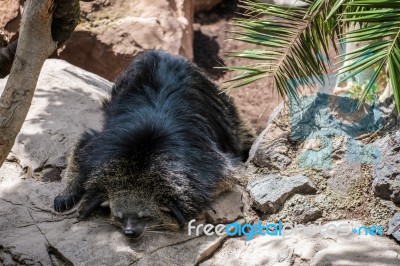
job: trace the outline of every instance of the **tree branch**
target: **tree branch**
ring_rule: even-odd
[[[55,8],[53,16],[53,20],[51,26],[52,39],[56,42],[59,48],[71,35],[79,21],[80,7],[79,0],[55,0]],[[0,78],[5,78],[10,72],[13,63],[17,48],[17,44],[18,40],[16,40],[10,44],[6,47],[0,48]],[[81,1],[90,2],[94,0],[83,0]]]
[[[0,99],[0,167],[5,160],[14,143],[15,139],[21,128],[28,112],[42,66],[44,62],[56,48],[56,44],[53,40],[51,34],[51,25],[54,8],[54,4],[53,0],[27,0],[22,18],[20,29],[20,35],[13,65],[12,66],[9,78]]]
[[[8,81],[0,99],[0,166],[2,165],[11,149],[28,113],[41,69],[46,59],[53,53],[56,48],[69,38],[79,21],[80,8],[79,4],[79,0],[27,0],[25,4],[25,10],[22,18],[19,37],[18,41],[11,43],[8,47],[0,49],[0,78],[7,75],[10,70],[10,75]]]

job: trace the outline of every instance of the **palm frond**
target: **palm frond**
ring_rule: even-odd
[[[367,42],[367,44],[349,53],[344,61],[350,63],[338,69],[339,73],[344,75],[340,82],[350,79],[359,73],[374,65],[377,66],[362,95],[362,100],[371,91],[382,69],[387,66],[397,108],[400,113],[400,83],[399,85],[400,69],[398,63],[400,59],[400,1],[386,0],[353,0],[344,2],[344,6],[348,7],[342,15],[342,21],[348,23],[350,30],[339,39],[344,43],[356,43]]]
[[[307,1],[310,5],[306,7],[284,7],[265,3],[250,1],[242,1],[247,18],[235,20],[234,24],[242,30],[230,32],[234,35],[232,39],[260,46],[263,49],[255,49],[229,53],[232,57],[252,59],[254,63],[242,68],[227,67],[228,70],[235,70],[241,73],[229,82],[229,88],[235,88],[266,77],[273,77],[275,86],[283,97],[289,94],[297,99],[297,90],[299,86],[308,85],[313,85],[317,82],[324,83],[323,75],[327,73],[329,60],[328,49],[331,42],[341,33],[341,29],[335,20],[336,16],[331,14],[328,18],[331,4],[326,0]]]
[[[297,88],[302,85],[312,85],[316,82],[323,83],[329,62],[328,47],[333,44],[337,50],[335,43],[338,37],[341,44],[356,43],[364,43],[363,46],[351,51],[346,51],[342,66],[338,70],[342,82],[352,78],[372,67],[374,71],[365,88],[361,98],[364,99],[375,87],[378,77],[382,71],[387,69],[392,87],[397,108],[400,113],[400,0],[305,0],[309,7],[287,7],[247,0],[242,2],[246,17],[233,23],[241,29],[233,32],[233,39],[260,46],[259,48],[230,53],[232,57],[251,59],[255,62],[244,67],[226,68],[239,72],[238,76],[229,82],[229,88],[235,88],[265,77],[273,77],[275,87],[283,97],[290,95],[297,96]]]

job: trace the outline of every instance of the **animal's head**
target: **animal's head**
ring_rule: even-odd
[[[155,231],[168,230],[177,231],[184,225],[185,220],[180,211],[176,207],[170,204],[168,206],[156,201],[154,198],[146,196],[146,194],[137,191],[125,190],[109,195],[109,202],[113,220],[116,224],[120,226],[125,236],[138,239],[146,233],[150,233]]]
[[[189,168],[182,165],[181,161],[174,152],[167,152],[170,146],[161,144],[165,142],[165,137],[157,135],[152,131],[146,135],[147,131],[142,134],[133,134],[138,137],[134,140],[128,137],[120,138],[123,145],[119,143],[106,149],[111,151],[118,150],[119,156],[114,155],[111,159],[105,159],[93,173],[92,183],[95,188],[87,190],[103,191],[109,202],[110,208],[115,222],[121,226],[125,235],[134,238],[139,238],[146,232],[163,230],[177,230],[184,225],[185,219],[195,214],[200,204],[193,204],[193,194],[201,196],[201,193],[192,193],[191,183],[188,178]]]

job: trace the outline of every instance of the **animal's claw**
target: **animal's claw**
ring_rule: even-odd
[[[58,195],[54,200],[54,207],[55,211],[60,212],[62,212],[71,209],[75,204],[75,199],[73,196],[65,195]]]

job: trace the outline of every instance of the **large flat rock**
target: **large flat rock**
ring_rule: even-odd
[[[300,175],[294,176],[285,176],[270,174],[271,175],[260,176],[249,181],[247,188],[254,202],[255,207],[264,212],[271,213],[276,213],[286,200],[289,197],[297,193],[304,194],[317,192],[311,181],[305,176]]]
[[[393,240],[379,236],[369,236],[352,234],[347,236],[330,235],[326,237],[319,234],[312,236],[302,233],[296,235],[284,237],[270,236],[260,236],[248,241],[236,238],[232,239],[228,239],[219,252],[201,265],[207,266],[228,265],[253,265],[274,266],[279,265],[283,266],[296,265],[339,265],[366,266],[364,265],[379,266],[400,265],[400,247]],[[339,221],[328,224],[337,225],[340,223],[348,223],[355,227],[360,226],[359,222],[353,221]]]
[[[59,50],[59,57],[85,69],[111,80],[115,79],[129,64],[133,57],[144,50],[153,49],[161,49],[176,55],[180,54],[189,59],[193,59],[193,32],[194,0],[154,0],[150,2],[137,0],[115,0],[111,1],[95,0],[85,3],[81,1],[81,22],[75,31],[66,43],[63,49]]]
[[[82,132],[88,129],[100,129],[102,124],[101,104],[113,84],[98,76],[74,66],[62,60],[50,59],[45,62],[41,72],[31,106],[26,119],[12,149],[9,159],[16,159],[29,177],[34,176],[38,179],[42,179],[44,174],[46,179],[61,180],[61,172],[66,166],[66,157],[69,150]],[[0,93],[4,89],[7,79],[0,79]]]
[[[41,182],[30,178],[26,179],[21,174],[21,169],[17,164],[7,162],[0,169],[0,262],[9,260],[12,265],[62,265],[130,265],[135,262],[139,265],[157,265],[162,260],[168,265],[173,265],[177,263],[181,265],[193,265],[204,256],[202,252],[208,252],[218,237],[212,236],[189,236],[185,231],[174,233],[152,233],[138,241],[130,240],[123,235],[120,230],[109,223],[107,215],[98,214],[86,221],[77,222],[74,214],[62,215],[54,213],[52,209],[52,201],[56,194],[61,191],[62,185],[58,182]]]

